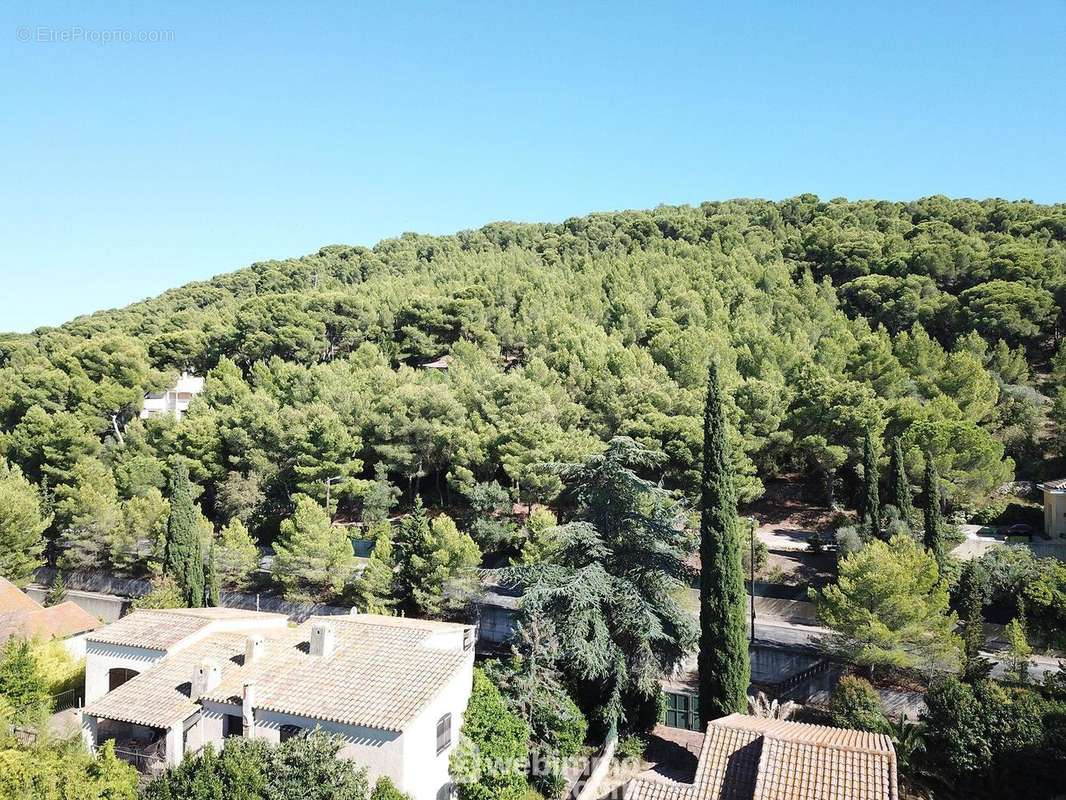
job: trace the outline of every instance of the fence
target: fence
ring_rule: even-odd
[[[83,689],[79,688],[67,690],[59,694],[52,696],[52,706],[53,714],[75,708],[81,708],[84,703]]]
[[[165,759],[157,753],[152,751],[115,746],[114,750],[116,757],[132,766],[141,774],[147,776],[154,776],[163,772],[166,767]]]

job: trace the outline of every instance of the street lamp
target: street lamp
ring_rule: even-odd
[[[331,523],[333,519],[333,514],[330,503],[331,487],[332,483],[345,479],[344,476],[335,476],[325,479],[326,493],[326,501],[327,513],[329,516]]]
[[[750,641],[754,643],[755,637],[755,624],[756,620],[755,601],[755,564],[756,560],[755,545],[755,540],[756,520],[753,514],[749,517],[750,529],[750,637]]]

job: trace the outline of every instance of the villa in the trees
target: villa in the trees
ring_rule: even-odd
[[[205,379],[183,371],[179,378],[173,387],[163,392],[153,392],[145,395],[140,415],[140,419],[147,419],[151,417],[169,414],[180,420],[186,413],[192,400],[203,391]]]
[[[314,617],[292,628],[283,615],[222,608],[138,611],[89,635],[86,662],[86,706],[83,713],[83,734],[90,748],[112,738],[118,754],[149,772],[172,765],[210,743],[218,750],[226,737],[242,736],[277,743],[316,727],[341,738],[341,755],[367,768],[371,781],[385,775],[414,800],[438,800],[452,796],[448,762],[472,688],[475,634],[471,626],[374,615]]]

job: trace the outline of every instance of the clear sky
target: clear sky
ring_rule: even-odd
[[[496,220],[556,221],[593,211],[753,196],[779,199],[808,191],[827,197],[909,199],[930,194],[1066,202],[1066,1],[873,3],[609,2],[193,2],[174,3],[3,3],[0,16],[0,330],[25,330],[134,300],[263,259],[301,255],[329,243],[369,244],[404,231],[446,233]]]

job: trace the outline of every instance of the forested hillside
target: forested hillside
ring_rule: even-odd
[[[329,246],[305,258],[261,263],[121,309],[79,318],[63,326],[0,338],[0,452],[46,494],[56,552],[75,551],[79,562],[136,571],[142,555],[135,544],[166,515],[164,490],[173,463],[186,464],[205,514],[219,527],[238,517],[265,543],[292,512],[298,492],[324,501],[327,477],[358,478],[333,484],[339,518],[355,519],[394,484],[409,502],[419,493],[427,504],[460,507],[498,494],[493,481],[521,500],[552,500],[562,485],[545,463],[578,461],[621,433],[663,452],[664,483],[692,495],[698,479],[707,360],[718,361],[742,472],[741,499],[756,499],[767,476],[796,472],[840,504],[852,504],[865,432],[902,437],[907,470],[919,485],[926,450],[934,456],[950,507],[976,513],[993,502],[995,488],[1017,477],[1039,478],[1054,468],[1066,415],[1066,350],[1059,350],[1066,296],[1066,206],[928,198],[910,203],[828,201],[805,195],[779,203],[746,200],[593,215],[556,224],[496,224],[446,237],[407,235],[371,247]],[[136,419],[144,392],[166,386],[185,367],[207,376],[206,388],[184,421]],[[446,371],[423,365],[449,355]]]

